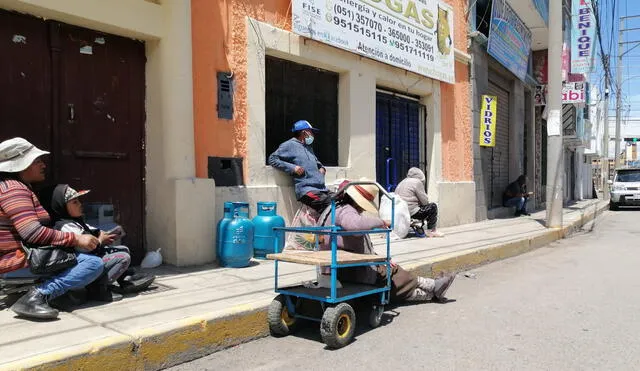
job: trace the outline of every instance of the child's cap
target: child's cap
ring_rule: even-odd
[[[64,200],[65,198],[65,203],[84,195],[85,195],[91,191],[89,190],[83,190],[77,191],[71,187],[67,187],[65,191]]]

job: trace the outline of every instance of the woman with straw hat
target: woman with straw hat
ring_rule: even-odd
[[[373,184],[359,184],[346,187],[350,183],[346,181],[340,185],[338,193],[339,199],[336,205],[335,218],[335,224],[345,230],[365,230],[377,228],[386,228],[390,226],[390,222],[378,218],[378,187]],[[444,296],[454,279],[455,275],[441,277],[435,280],[428,278],[413,275],[392,262],[391,277],[392,282],[391,297],[392,302],[412,301],[445,300]],[[373,267],[361,267],[345,268],[338,270],[339,278],[342,282],[355,282],[382,286],[386,283],[387,271],[385,266]],[[362,254],[376,254],[370,239],[367,234],[352,236],[339,236],[337,241],[339,249]],[[320,220],[324,226],[331,223],[330,217],[331,208],[329,207],[322,214]],[[331,248],[327,240],[321,247],[327,250]]]
[[[50,245],[76,248],[76,265],[53,276],[44,278],[43,282],[20,298],[11,308],[17,315],[29,318],[46,319],[57,319],[58,311],[47,304],[50,300],[63,294],[69,290],[82,288],[100,276],[105,268],[99,257],[82,253],[95,249],[99,242],[95,236],[57,231],[46,226],[50,220],[48,213],[44,210],[33,191],[31,185],[45,180],[45,165],[41,157],[49,153],[38,148],[23,138],[13,138],[0,143],[0,274],[10,272],[3,278],[34,277],[28,269],[27,257],[22,247],[23,243],[38,246]]]

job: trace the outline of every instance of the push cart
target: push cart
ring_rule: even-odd
[[[268,317],[270,332],[277,336],[285,336],[292,332],[303,319],[320,323],[320,331],[323,342],[330,348],[342,348],[353,339],[356,323],[356,317],[353,305],[356,300],[369,303],[369,325],[374,328],[380,325],[385,305],[389,303],[391,284],[391,275],[387,274],[386,283],[383,287],[358,283],[342,282],[342,288],[337,287],[338,269],[366,266],[385,266],[390,273],[390,233],[393,229],[394,206],[392,208],[391,228],[381,228],[369,230],[346,231],[335,225],[336,195],[331,202],[330,226],[304,227],[277,227],[273,229],[283,233],[276,233],[276,247],[280,238],[284,238],[287,232],[311,234],[315,237],[315,251],[287,251],[267,255],[267,258],[275,261],[275,290],[278,294],[269,306]],[[278,286],[278,262],[284,262],[329,267],[331,272],[330,288],[311,288],[301,285],[282,287]],[[371,254],[359,254],[337,249],[337,236],[365,235],[365,234],[386,234],[386,256]],[[375,182],[353,181],[338,191],[338,196],[349,187],[364,184],[377,186],[382,196],[391,199],[391,205],[394,205],[393,198],[385,189]],[[329,238],[331,250],[318,251],[321,237]],[[310,303],[315,310],[307,310]],[[315,316],[309,312],[321,313]]]

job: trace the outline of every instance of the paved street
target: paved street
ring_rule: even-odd
[[[266,370],[301,369],[314,370],[338,368],[351,370],[362,369],[458,369],[462,370],[515,369],[552,369],[556,370],[595,369],[640,369],[640,320],[640,282],[638,270],[640,263],[640,210],[626,210],[618,212],[608,212],[597,220],[592,232],[587,229],[574,237],[524,255],[472,270],[476,277],[468,278],[460,275],[449,292],[449,297],[456,300],[445,304],[425,304],[401,307],[385,312],[386,325],[374,330],[362,327],[354,342],[345,348],[335,351],[325,350],[316,326],[286,338],[266,338],[233,348],[170,369],[174,371],[231,369],[238,370],[257,369]]]

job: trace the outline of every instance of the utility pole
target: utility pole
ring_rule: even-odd
[[[624,32],[638,30],[639,28],[633,28],[627,29],[623,28],[626,20],[632,18],[640,18],[640,15],[630,16],[620,17],[619,21],[618,52],[616,79],[616,117],[615,140],[615,155],[614,159],[616,168],[621,167],[620,158],[621,128],[621,117],[622,95],[622,73],[623,69],[622,64],[623,56],[640,45],[640,40],[624,42],[623,39]],[[636,44],[626,51],[624,51],[624,44]]]
[[[609,150],[609,117],[608,113],[610,85],[609,62],[609,55],[603,56],[604,60],[605,83],[604,100],[604,128],[601,159],[601,173],[602,181],[603,199],[608,200],[610,196],[609,187],[609,160],[608,156]]]
[[[614,160],[615,168],[620,168],[620,147],[621,115],[622,93],[622,69],[623,47],[623,42],[622,44],[624,28],[623,28],[625,17],[620,17],[619,33],[618,40],[618,58],[616,67],[616,116],[615,139],[615,147]]]
[[[549,70],[548,89],[547,150],[547,174],[546,197],[546,227],[551,228],[561,228],[563,223],[563,186],[564,164],[563,147],[562,124],[562,70],[563,18],[562,1],[549,1],[548,70]]]

